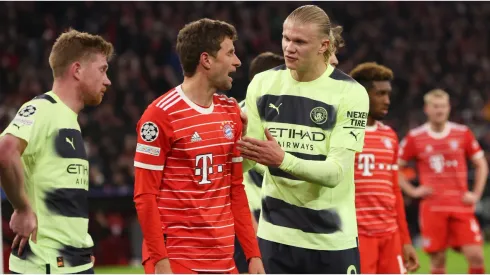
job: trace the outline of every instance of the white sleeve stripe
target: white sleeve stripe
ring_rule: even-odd
[[[152,165],[136,161],[134,161],[134,166],[137,167],[150,170],[162,171],[164,168],[164,166],[162,164],[161,166],[157,165]]]
[[[471,156],[472,161],[473,160],[476,160],[480,158],[484,157],[484,152],[481,150]]]
[[[238,162],[242,162],[243,160],[243,158],[241,157],[235,157],[233,158],[232,159],[233,164],[234,163]]]

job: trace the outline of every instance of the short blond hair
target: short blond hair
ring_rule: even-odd
[[[340,29],[336,29],[336,34],[332,30],[331,22],[329,17],[325,11],[319,7],[315,5],[304,5],[294,10],[286,19],[286,21],[292,21],[297,22],[303,24],[310,23],[317,24],[322,34],[328,36],[329,42],[330,40],[329,46],[323,55],[326,62],[328,61],[330,56],[335,53],[336,47],[335,40],[335,36],[338,32],[338,35],[340,35]]]
[[[441,89],[433,89],[425,94],[424,97],[424,103],[427,104],[429,103],[431,99],[436,98],[445,98],[448,100],[450,99],[449,94],[445,91]]]
[[[84,61],[90,58],[95,54],[99,53],[105,55],[109,61],[112,58],[114,51],[113,45],[98,35],[94,35],[84,32],[80,32],[70,28],[69,30],[61,34],[56,40],[51,51],[49,58],[49,63],[53,73],[54,78],[62,76],[73,62],[80,61]]]

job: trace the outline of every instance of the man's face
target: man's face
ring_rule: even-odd
[[[293,20],[286,20],[283,25],[283,32],[282,45],[286,66],[292,70],[303,71],[308,69],[311,65],[324,60],[323,53],[319,51],[323,48],[328,47],[329,40],[322,37],[317,25],[312,23],[299,23]]]
[[[376,120],[381,120],[387,115],[390,104],[390,96],[392,92],[392,89],[390,81],[373,81],[371,87],[368,92],[370,103],[369,116]]]
[[[217,52],[216,57],[210,57],[213,62],[212,63],[210,69],[209,76],[211,81],[217,89],[223,91],[230,90],[232,87],[232,82],[233,80],[230,74],[236,72],[237,68],[241,66],[241,62],[235,53],[235,49],[233,43],[231,39],[227,37],[223,41],[220,46],[221,46],[220,50]]]
[[[440,124],[444,123],[445,122],[449,119],[450,109],[450,103],[448,98],[446,97],[433,97],[424,105],[424,110],[428,118],[429,122]]]
[[[108,68],[107,57],[101,53],[93,54],[93,55],[85,61],[81,61],[80,74],[80,86],[85,105],[94,106],[99,105],[102,101],[104,95],[107,89],[107,87],[111,85],[111,81],[108,79],[107,72]]]

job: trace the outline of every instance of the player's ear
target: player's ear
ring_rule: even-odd
[[[81,78],[82,69],[81,67],[81,63],[77,61],[77,62],[72,63],[69,69],[71,75],[78,80],[82,79]]]
[[[200,64],[207,70],[209,70],[211,67],[212,62],[211,57],[207,52],[202,52],[200,56]]]
[[[329,46],[330,42],[331,41],[327,38],[321,40],[321,46],[318,52],[320,54],[324,54],[327,50]]]

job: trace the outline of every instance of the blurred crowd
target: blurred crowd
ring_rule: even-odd
[[[259,52],[270,51],[281,54],[282,22],[293,9],[309,2],[70,2],[0,2],[0,130],[4,129],[23,103],[35,96],[50,90],[53,81],[47,58],[58,33],[70,28],[100,34],[114,44],[116,55],[110,64],[109,76],[113,84],[100,107],[85,109],[79,117],[90,160],[90,182],[92,190],[131,190],[133,174],[133,156],[135,149],[136,124],[145,107],[153,100],[182,81],[182,73],[174,47],[178,31],[188,22],[205,17],[227,21],[236,27],[240,39],[235,43],[237,54],[242,62],[229,95],[240,99],[244,98],[248,83],[248,65]],[[314,2],[328,13],[333,23],[343,26],[346,45],[338,54],[339,68],[347,72],[360,62],[374,61],[392,68],[395,74],[394,91],[390,113],[386,123],[394,127],[401,137],[410,129],[424,122],[425,118],[422,110],[423,94],[436,87],[445,89],[451,94],[452,108],[451,120],[469,125],[481,143],[490,162],[490,45],[488,23],[490,19],[490,4],[485,2],[391,2]]]

